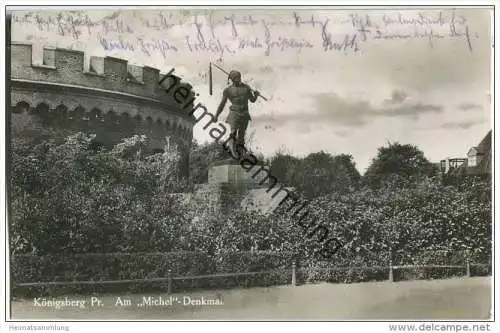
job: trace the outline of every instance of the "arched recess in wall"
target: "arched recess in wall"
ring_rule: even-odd
[[[104,128],[104,119],[102,110],[96,107],[94,107],[87,113],[84,118],[85,124],[85,129],[87,133],[97,134],[95,135],[100,139],[100,133],[104,132],[103,126]],[[91,144],[93,145],[91,148],[96,150],[103,146],[103,143],[96,141]]]
[[[33,115],[42,121],[42,124],[47,125],[52,121],[52,116],[53,116],[50,112],[50,108],[48,104],[44,103],[39,103],[35,108],[30,110]]]
[[[80,105],[78,105],[71,113],[69,116],[70,116],[70,119],[77,120],[81,120],[83,119],[85,115],[85,111],[86,111],[84,107]]]
[[[149,141],[151,139],[152,131],[152,127],[154,122],[152,117],[151,116],[147,116],[146,118],[142,120],[141,129],[141,134],[143,134],[147,136]]]
[[[60,116],[66,116],[68,111],[68,107],[67,106],[63,104],[59,104],[55,109],[55,113]]]
[[[30,104],[25,101],[20,101],[22,102],[18,102],[12,109],[12,113],[27,113],[29,112]]]
[[[189,131],[188,127],[183,127],[182,135],[184,139],[188,139],[189,137]]]
[[[89,112],[88,116],[89,120],[94,121],[103,121],[103,112],[99,108],[95,107]]]
[[[159,117],[157,117],[155,122],[153,132],[155,136],[159,134],[165,133],[164,124],[163,120]]]
[[[128,132],[132,131],[136,126],[135,127],[135,122],[132,118],[128,112],[125,112],[120,115],[119,124],[122,129],[127,131]]]
[[[30,110],[31,113],[40,116],[44,116],[48,115],[49,111],[49,105],[45,103],[41,102],[43,103],[38,104],[35,108],[31,109]]]
[[[176,137],[180,137],[182,130],[182,126],[181,124],[177,124],[176,128],[175,129],[174,134]]]
[[[67,122],[68,118],[68,108],[67,106],[63,104],[59,104],[54,110],[54,124],[57,125],[65,124]]]
[[[132,122],[133,122],[134,127],[133,132],[137,134],[141,133],[141,131],[143,128],[143,124],[144,120],[142,116],[140,114],[136,114],[133,118]]]
[[[176,135],[177,137],[177,127],[178,127],[176,123],[174,123],[176,122],[172,123],[170,132],[173,134],[171,135],[175,137]]]
[[[70,110],[68,119],[70,120],[69,127],[79,132],[88,133],[90,125],[89,126],[87,111],[85,107],[81,105],[76,106],[73,110]]]
[[[104,119],[104,120],[107,125],[116,126],[118,121],[118,116],[114,110],[110,110],[105,114]]]

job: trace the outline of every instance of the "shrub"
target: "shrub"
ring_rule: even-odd
[[[308,239],[294,217],[281,210],[269,215],[237,208],[227,213],[205,214],[201,222],[193,203],[179,198],[187,183],[178,175],[179,154],[174,148],[162,153],[146,156],[142,153],[147,140],[145,136],[133,136],[109,150],[96,146],[93,136],[79,133],[61,142],[49,140],[30,147],[25,141],[14,140],[11,179],[9,236],[13,282],[40,281],[133,279],[165,277],[169,268],[176,275],[201,275],[233,272],[274,271],[267,275],[175,281],[176,290],[289,283],[291,263],[297,262],[299,282],[361,282],[387,279],[389,262],[395,265],[464,265],[467,256],[472,263],[471,274],[491,274],[491,185],[487,180],[469,179],[458,186],[448,186],[431,179],[407,187],[351,188],[318,197],[309,203],[310,218],[327,227],[331,236],[339,239],[343,246],[331,259],[325,260],[314,252],[319,248],[316,239]],[[401,268],[394,271],[394,279],[437,278],[464,274],[463,268]],[[166,284],[132,284],[125,289],[136,290],[147,288],[164,288]],[[76,286],[75,291],[93,290],[91,286]],[[94,286],[100,290],[115,290],[110,286]]]

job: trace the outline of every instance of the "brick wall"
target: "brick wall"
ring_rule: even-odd
[[[102,89],[146,97],[159,100],[172,108],[171,113],[177,106],[175,100],[165,93],[163,88],[158,85],[160,77],[160,70],[146,66],[142,67],[143,77],[143,84],[137,84],[127,81],[128,72],[138,73],[137,66],[129,65],[126,60],[109,57],[90,57],[92,63],[100,75],[93,75],[84,69],[84,52],[57,48],[44,49],[44,59],[54,58],[55,69],[50,70],[37,66],[32,66],[32,48],[31,44],[13,43],[11,47],[11,78],[16,79],[32,80],[66,84],[75,84],[86,87]],[[163,72],[167,72],[172,68],[165,68]],[[101,74],[98,68],[104,72]]]
[[[102,58],[94,57],[93,61],[95,72],[84,71],[84,54],[78,51],[61,49],[44,49],[43,65],[32,65],[32,46],[25,44],[11,44],[11,97],[12,133],[13,137],[42,135],[43,129],[59,129],[64,133],[80,131],[97,134],[97,140],[107,146],[118,143],[121,139],[138,134],[146,134],[150,139],[150,150],[164,148],[165,136],[170,136],[172,142],[176,143],[181,153],[182,173],[187,174],[189,167],[189,151],[192,139],[192,130],[195,120],[176,104],[158,83],[160,77],[158,69],[128,65],[126,60],[108,57]],[[142,75],[142,80],[129,80],[130,76],[139,79]]]

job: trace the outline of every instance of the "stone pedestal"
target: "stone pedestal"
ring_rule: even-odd
[[[213,166],[209,169],[208,176],[208,183],[213,184],[238,184],[247,186],[252,185],[258,185],[258,181],[252,178],[253,171],[248,171],[239,165],[233,164],[224,164],[222,165],[217,165]]]
[[[262,166],[255,166],[251,169],[247,170],[233,161],[222,161],[211,166],[208,172],[208,183],[198,185],[194,194],[194,198],[198,203],[202,202],[206,207],[206,212],[210,213],[219,212],[226,213],[236,208],[241,208],[261,211],[263,213],[270,213],[276,208],[286,195],[285,191],[280,189],[282,185],[278,183],[270,189],[269,178],[270,175],[264,171],[259,171]],[[279,195],[271,196],[280,190]]]

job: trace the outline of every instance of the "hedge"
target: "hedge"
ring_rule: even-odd
[[[337,262],[329,261],[311,261],[298,258],[290,252],[257,251],[253,252],[226,252],[211,256],[204,252],[182,252],[158,253],[103,253],[64,255],[65,254],[38,256],[24,254],[11,257],[12,292],[14,296],[52,295],[74,293],[88,294],[93,293],[138,292],[154,291],[167,292],[167,281],[143,282],[133,282],[122,284],[82,284],[66,285],[16,286],[16,284],[30,282],[137,280],[144,279],[167,278],[170,270],[173,278],[172,291],[177,292],[199,289],[223,289],[227,288],[284,285],[291,283],[292,273],[292,262],[296,262],[296,280],[298,284],[323,282],[344,283],[379,281],[387,280],[389,275],[388,263],[382,260],[367,262],[360,258],[349,265],[341,265]],[[402,268],[394,269],[394,281],[421,279],[435,279],[466,275],[464,268]],[[187,277],[225,273],[246,273],[249,272],[263,272],[263,274],[237,276],[179,280],[178,277]],[[479,265],[471,263],[471,275],[491,275],[491,264]]]

